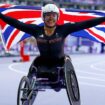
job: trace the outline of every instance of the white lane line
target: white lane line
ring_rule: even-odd
[[[105,74],[101,73],[103,74],[99,73],[95,73],[84,71],[78,69],[78,70],[75,71],[78,73],[82,73],[90,75],[103,76],[105,76]]]
[[[9,66],[8,68],[12,71],[17,73],[26,75],[26,72],[23,72],[13,68],[13,66],[20,65],[22,63],[18,63],[14,64],[14,63],[10,65]],[[86,82],[80,82],[82,81],[78,82],[83,85],[92,86],[97,87],[101,87],[105,88],[105,85],[94,84],[92,83],[93,84]],[[79,76],[79,78],[85,79],[83,78],[88,79],[92,79],[97,80],[97,79],[84,77],[83,76]],[[105,80],[100,80],[103,81]],[[100,79],[98,79],[98,80],[99,80]]]
[[[105,69],[103,69],[95,66],[102,64],[100,65],[104,64],[103,65],[105,64],[105,60],[104,62],[96,63],[90,65],[91,68],[96,70],[99,71],[105,72]]]
[[[22,64],[20,63],[14,63],[16,64],[12,63],[14,64],[10,64],[8,68],[12,71],[14,71],[14,72],[26,75],[27,73],[16,69],[12,67]],[[99,81],[104,81],[105,83],[105,80],[103,79],[99,79],[86,76],[85,77],[83,76],[78,75],[77,77],[81,79],[87,79]],[[84,72],[83,73],[89,74],[93,74],[94,73]],[[79,71],[81,72],[83,71]],[[99,75],[98,73],[97,75]],[[101,74],[100,73],[100,75],[101,75]]]
[[[89,77],[84,76],[80,76],[78,75],[77,77],[84,80],[85,79],[92,80],[105,82],[105,79],[100,79]]]
[[[12,67],[22,64],[20,63],[14,63],[16,64],[12,63],[14,64],[10,64],[8,68],[12,71],[17,73],[26,75],[28,73],[21,71],[20,71]],[[80,79],[84,79],[82,80],[87,79],[92,80],[101,81],[105,82],[105,80],[104,79],[100,79],[88,77],[80,76],[78,75],[77,77]],[[86,82],[81,82],[80,80],[80,84],[91,86],[101,87],[105,87],[105,85],[96,84],[92,83],[93,84]],[[90,72],[90,74],[91,74],[91,73]]]
[[[95,84],[91,83],[93,84],[85,82],[84,82],[79,82],[79,84],[89,86],[100,87],[105,88],[105,85]]]
[[[16,70],[18,69],[13,68],[13,66],[20,65],[22,63],[17,63],[13,64],[15,63],[11,64],[7,67],[10,69],[10,70],[15,72],[21,74],[27,75],[27,73],[22,71]]]

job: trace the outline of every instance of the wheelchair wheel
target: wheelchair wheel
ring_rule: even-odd
[[[25,75],[21,80],[19,85],[17,97],[17,105],[30,105],[29,103],[29,99],[28,101],[27,99],[30,89],[30,84],[29,80]]]
[[[33,105],[33,104],[38,93],[38,88],[36,82],[36,77],[33,77],[30,83],[31,92],[30,93],[30,98],[29,105]]]
[[[79,87],[76,75],[74,69],[74,68],[70,60],[70,58],[66,58],[68,59],[65,59],[64,71],[65,75],[65,79],[66,89],[68,97],[70,104],[71,105],[80,105],[81,104],[80,99],[80,94]]]

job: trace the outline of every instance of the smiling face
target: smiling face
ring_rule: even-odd
[[[43,19],[45,23],[45,27],[46,26],[50,28],[51,28],[55,27],[56,24],[58,19],[58,14],[54,12],[49,12],[44,14],[44,19]]]

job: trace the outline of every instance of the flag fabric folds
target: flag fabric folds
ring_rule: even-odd
[[[41,7],[25,6],[21,6],[6,4],[1,4],[0,7],[0,12],[8,16],[10,16],[14,18],[27,24],[32,24],[43,25],[43,22],[41,18]],[[91,10],[80,10],[60,8],[60,16],[59,20],[57,24],[63,24],[69,22],[78,22],[87,20],[98,17],[105,16],[105,11]],[[30,35],[19,30],[9,25],[1,20],[0,21],[2,35],[1,36],[4,46],[5,50],[10,50],[11,47],[21,41],[29,37],[31,37]],[[75,32],[71,34],[72,36],[81,37],[87,38],[93,41],[104,43],[105,43],[105,23],[101,23],[103,24],[100,24],[91,28],[86,29],[76,32]]]

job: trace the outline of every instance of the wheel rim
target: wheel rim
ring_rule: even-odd
[[[70,104],[71,105],[80,105],[81,104],[80,97],[79,88],[78,83],[74,69],[74,68],[70,60],[67,59],[65,62],[65,66],[64,64],[65,68],[65,77],[66,89],[68,97]]]
[[[28,101],[27,98],[29,91],[30,87],[29,89],[29,83],[26,79],[25,81],[26,78],[23,78],[20,83],[18,91],[17,104],[18,105],[23,105],[25,101]]]
[[[20,103],[21,103],[20,105],[23,105],[23,104],[26,100],[27,99],[28,93],[29,92],[29,87],[28,84],[25,84],[25,82],[23,83],[23,85],[20,91],[22,91],[20,92]],[[25,86],[25,89],[24,86]],[[26,86],[25,85],[26,85]]]
[[[38,94],[37,85],[35,81],[35,83],[34,86],[32,86],[33,84],[32,82],[31,85],[30,85],[32,89],[34,88],[34,90],[32,90],[32,96],[31,96],[31,99],[30,98],[29,105],[32,105],[35,100],[35,98],[36,98],[37,94]],[[36,81],[36,80],[35,80]]]
[[[79,99],[79,89],[76,77],[74,73],[73,74],[73,70],[70,75],[71,86],[72,88],[73,95],[76,101],[80,100]]]

